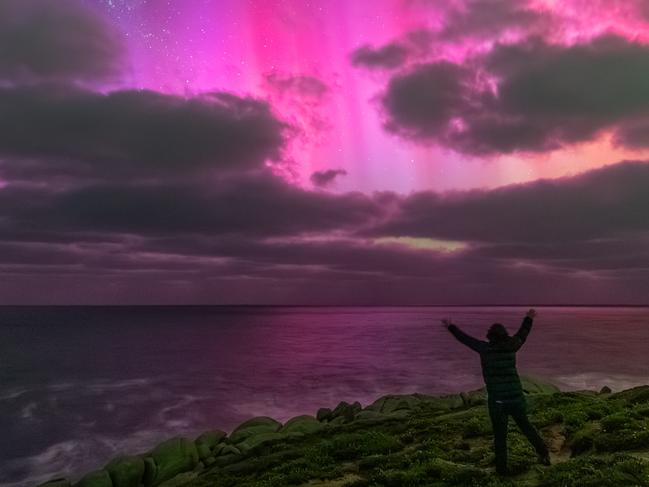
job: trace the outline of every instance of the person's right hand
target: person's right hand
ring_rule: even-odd
[[[532,308],[530,309],[529,309],[526,315],[528,317],[532,319],[534,319],[537,315],[536,309]]]
[[[451,325],[452,324],[450,320],[448,319],[443,319],[441,320],[444,327],[444,328],[448,330],[448,329]]]

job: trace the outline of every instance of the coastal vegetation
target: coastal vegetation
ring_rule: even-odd
[[[321,487],[376,487],[461,486],[484,487],[528,486],[551,487],[618,487],[649,486],[649,385],[614,393],[609,390],[561,392],[552,385],[525,379],[524,384],[531,419],[551,449],[552,466],[538,465],[535,453],[511,422],[509,434],[509,477],[499,477],[494,472],[491,430],[483,390],[444,396],[432,396],[420,394],[384,396],[367,406],[342,402],[332,409],[322,408],[313,416],[298,416],[283,424],[269,417],[250,418],[229,434],[218,430],[207,432],[196,438],[173,438],[142,454],[119,456],[97,471],[86,474],[74,483],[67,479],[57,479],[44,484],[48,487],[278,487],[286,486]]]

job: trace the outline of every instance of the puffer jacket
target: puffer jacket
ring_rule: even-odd
[[[460,342],[480,354],[483,377],[486,386],[489,402],[498,401],[524,401],[524,394],[516,366],[516,353],[524,343],[531,330],[533,320],[526,316],[516,334],[501,340],[488,342],[477,339],[466,334],[455,325],[450,325],[448,329]]]

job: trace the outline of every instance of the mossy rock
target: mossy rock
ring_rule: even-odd
[[[109,474],[104,468],[100,470],[94,471],[84,475],[74,487],[112,487],[112,481]]]
[[[139,487],[143,480],[145,469],[144,461],[142,457],[130,456],[122,456],[114,459],[103,468],[109,473],[113,487]]]
[[[319,408],[316,414],[316,419],[321,422],[327,421],[332,418],[332,410],[329,408]]]
[[[486,390],[483,388],[481,389],[467,392],[459,393],[465,406],[471,407],[473,406],[486,404],[487,398]]]
[[[382,420],[386,418],[385,414],[374,410],[370,410],[366,408],[366,409],[359,412],[354,418],[355,421],[376,420]]]
[[[285,439],[285,437],[282,433],[278,432],[266,432],[251,436],[247,438],[243,441],[237,444],[237,447],[243,455],[247,453],[264,444],[271,443],[276,441]]]
[[[231,454],[240,455],[241,453],[240,449],[236,446],[227,444],[222,444],[224,445],[220,448],[219,448],[214,451],[217,451],[219,456],[221,456]]]
[[[237,444],[245,440],[249,437],[264,433],[271,433],[276,432],[282,427],[281,423],[272,418],[265,416],[260,416],[248,420],[238,426],[232,433],[229,438],[232,443]]]
[[[465,403],[463,397],[459,394],[451,394],[453,395],[448,395],[436,397],[426,400],[426,404],[431,407],[442,410],[449,410],[456,409],[464,407]]]
[[[591,450],[592,450],[595,444],[595,438],[601,433],[601,428],[599,425],[590,423],[573,435],[568,442],[568,446],[569,446],[573,456],[579,455]]]
[[[188,438],[177,437],[166,441],[157,446],[151,453],[151,456],[155,462],[157,469],[153,485],[157,485],[181,473],[193,470],[199,462],[198,452],[195,443]]]
[[[356,414],[362,410],[362,405],[358,402],[354,402],[352,405],[345,401],[341,401],[333,410],[331,416],[330,421],[340,417],[344,418],[344,422],[351,422]]]
[[[302,415],[289,419],[279,431],[281,433],[291,433],[298,432],[306,434],[317,432],[323,428],[323,424],[318,421],[315,417],[308,415]]]
[[[153,458],[147,455],[144,460],[145,469],[143,479],[143,485],[146,487],[151,487],[153,484],[157,475],[158,467]]]
[[[560,392],[559,388],[552,384],[536,379],[524,376],[521,377],[521,382],[524,392],[528,394],[554,394]]]
[[[613,394],[608,397],[611,399],[621,399],[631,404],[643,403],[644,402],[649,402],[649,385],[635,387],[618,393]]]
[[[203,433],[197,437],[195,441],[197,447],[204,445],[211,451],[228,436],[224,431],[218,430],[213,430]]]
[[[68,479],[64,478],[55,478],[39,485],[38,487],[71,487],[71,483]]]

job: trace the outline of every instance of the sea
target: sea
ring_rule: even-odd
[[[179,435],[193,437],[206,430],[219,429],[229,432],[247,418],[265,414],[283,422],[296,415],[315,414],[319,407],[334,407],[341,401],[360,401],[364,407],[384,394],[405,393],[448,394],[482,387],[478,355],[458,343],[441,325],[441,319],[450,319],[473,336],[483,338],[490,323],[502,322],[513,334],[521,323],[526,307],[275,307],[144,306],[140,307],[0,307],[0,486],[28,487],[61,475],[76,480],[84,473],[101,467],[116,454],[145,452],[164,439]],[[611,388],[615,391],[649,383],[649,307],[540,307],[531,334],[518,355],[519,373],[554,383],[564,390]]]

